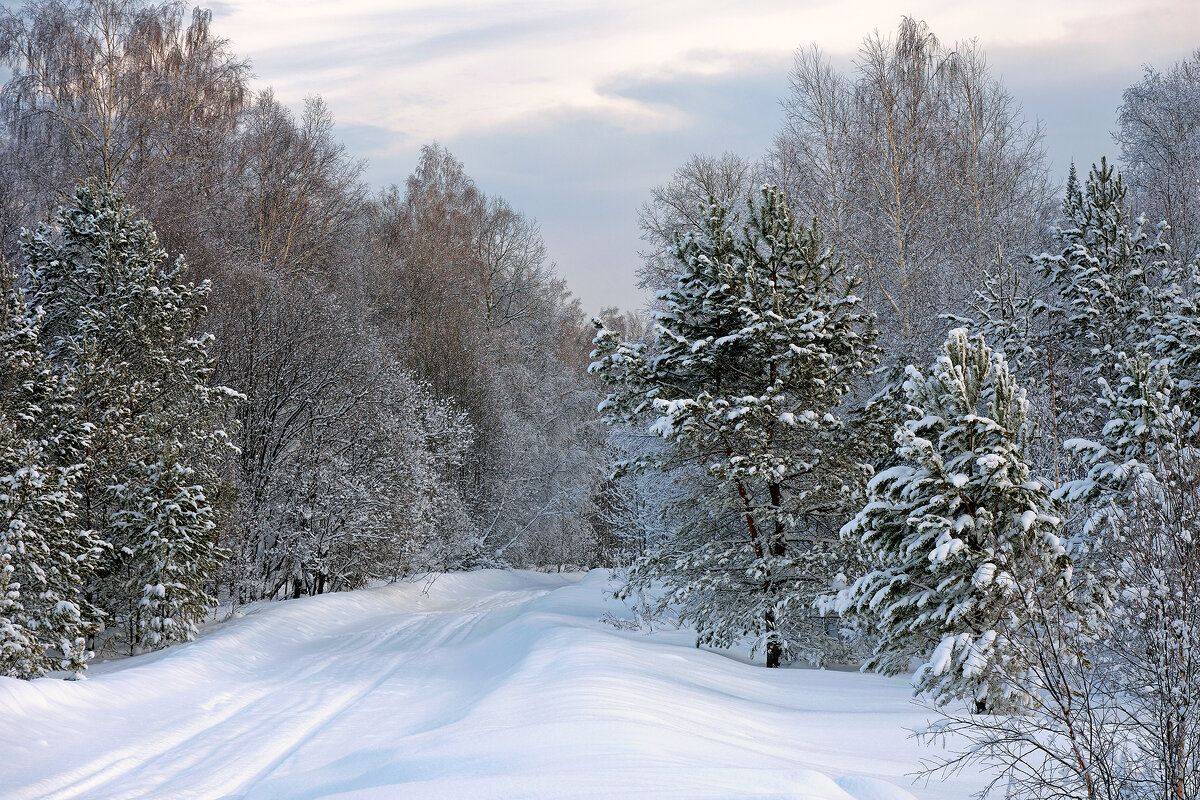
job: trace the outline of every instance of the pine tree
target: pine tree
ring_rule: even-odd
[[[1200,457],[1190,441],[1197,427],[1194,410],[1176,403],[1181,394],[1169,371],[1170,357],[1156,360],[1141,353],[1118,360],[1115,380],[1102,382],[1101,406],[1109,418],[1100,441],[1075,440],[1069,443],[1090,468],[1086,477],[1066,484],[1059,494],[1090,509],[1085,528],[1088,550],[1087,571],[1103,577],[1120,601],[1112,604],[1107,633],[1090,659],[1098,668],[1091,682],[1121,706],[1119,733],[1123,746],[1136,752],[1119,774],[1128,782],[1163,788],[1162,797],[1193,797],[1200,788],[1200,776],[1195,769],[1200,753],[1200,619],[1195,600],[1200,591],[1200,544],[1194,535],[1200,520]]]
[[[38,347],[39,317],[27,309],[7,265],[0,261],[0,674],[29,679],[56,669],[79,672],[88,660],[87,636],[98,628],[99,612],[80,596],[102,548],[91,532],[80,528],[76,505],[79,496],[75,489],[87,436],[70,403],[72,389],[66,381],[53,376]]]
[[[912,657],[925,659],[914,684],[938,703],[965,697],[988,709],[1019,702],[1023,668],[1010,642],[1048,598],[1062,599],[1071,564],[1061,539],[1061,512],[1045,484],[1032,475],[1024,453],[1029,427],[1025,397],[1000,353],[993,352],[980,337],[970,338],[964,328],[951,331],[942,354],[927,375],[912,367],[904,389],[915,415],[894,433],[902,463],[880,472],[869,482],[867,503],[841,534],[861,541],[880,565],[840,594],[837,605],[852,621],[869,626],[880,636],[866,668],[894,675],[907,672]]]
[[[1196,423],[1191,413],[1176,402],[1179,392],[1169,370],[1170,359],[1153,359],[1143,352],[1131,356],[1123,356],[1117,359],[1114,380],[1101,379],[1098,405],[1109,416],[1100,440],[1068,439],[1067,448],[1078,455],[1089,469],[1086,477],[1065,484],[1057,493],[1066,501],[1092,503],[1099,499],[1117,497],[1128,499],[1140,474],[1147,468],[1164,469],[1164,462],[1185,446],[1181,438],[1185,431],[1194,430]]]
[[[226,438],[219,421],[234,393],[211,384],[214,364],[208,353],[209,337],[193,335],[209,286],[185,282],[186,263],[181,257],[170,263],[148,221],[135,218],[116,191],[89,183],[78,188],[72,203],[59,209],[56,226],[43,225],[23,237],[21,245],[32,303],[45,312],[44,347],[56,371],[74,376],[81,413],[91,428],[89,457],[79,481],[81,522],[110,545],[91,589],[97,603],[128,631],[141,631],[143,626],[130,624],[131,609],[141,608],[145,587],[185,585],[194,588],[213,578],[216,551],[215,534],[194,516],[212,515],[208,500],[198,500],[198,510],[189,510],[190,501],[173,502],[178,487],[165,487],[184,479],[157,474],[155,465],[177,465],[189,485],[198,486],[195,498],[215,498],[220,482],[217,472]],[[184,580],[177,563],[138,555],[158,546],[145,540],[153,531],[168,542],[185,530],[196,552],[183,563],[196,572]],[[193,600],[171,601],[167,605],[176,615],[171,631],[190,631],[198,612]],[[146,486],[166,492],[150,517],[151,527],[133,522],[137,514],[147,513]],[[166,644],[172,636],[148,637],[136,635],[143,644]],[[176,564],[164,575],[164,563]]]
[[[1040,272],[1040,285],[1011,286],[993,278],[980,293],[976,307],[980,333],[1001,346],[1023,379],[1036,383],[1047,392],[1054,438],[1060,442],[1073,435],[1098,434],[1103,415],[1096,406],[1098,377],[1111,378],[1119,353],[1132,354],[1151,339],[1157,317],[1168,307],[1160,279],[1168,265],[1170,249],[1165,243],[1163,226],[1149,232],[1144,218],[1130,219],[1125,183],[1104,158],[1097,166],[1093,166],[1081,190],[1072,164],[1062,208],[1062,219],[1052,233],[1059,246],[1057,253],[1043,253],[1031,259]]]
[[[112,594],[129,603],[125,611],[126,636],[131,645],[149,650],[194,637],[196,621],[209,609],[210,600],[202,584],[213,575],[219,564],[212,542],[216,526],[213,512],[201,486],[194,484],[194,472],[179,462],[177,454],[168,453],[151,463],[143,464],[143,473],[132,483],[115,487],[120,510],[114,515],[113,523],[130,549],[115,577],[120,584]]]
[[[796,228],[779,191],[766,186],[736,238],[726,223],[726,209],[713,204],[703,233],[678,239],[674,255],[679,273],[676,287],[661,293],[654,344],[622,343],[614,332],[600,328],[593,367],[614,389],[601,407],[611,423],[655,419],[650,429],[666,441],[662,456],[628,464],[629,468],[666,470],[688,464],[689,510],[673,537],[630,569],[630,591],[662,580],[670,589],[663,603],[681,603],[684,618],[696,625],[699,643],[727,646],[751,634],[772,668],[797,649],[784,631],[786,614],[807,614],[814,598],[829,589],[829,575],[814,574],[813,568],[837,560],[834,520],[863,472],[849,453],[847,426],[838,409],[854,382],[869,372],[877,357],[873,319],[853,293],[857,280],[846,274],[841,260],[826,248],[816,228]]]
[[[1066,338],[1059,349],[1062,370],[1078,370],[1084,380],[1104,374],[1119,352],[1132,352],[1145,335],[1145,311],[1155,300],[1150,286],[1165,266],[1170,248],[1158,237],[1152,238],[1145,230],[1145,218],[1130,220],[1124,181],[1103,158],[1098,166],[1093,166],[1082,193],[1068,189],[1063,208],[1065,221],[1055,234],[1063,249],[1056,255],[1044,254],[1037,259],[1057,297],[1045,306],[1052,337]]]

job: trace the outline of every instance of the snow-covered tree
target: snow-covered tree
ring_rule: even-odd
[[[761,185],[760,166],[729,151],[718,156],[694,155],[676,169],[669,182],[652,188],[649,200],[639,208],[638,219],[641,237],[647,248],[641,253],[643,263],[638,272],[640,286],[654,294],[673,285],[677,268],[673,256],[673,244],[676,236],[689,233],[702,234],[705,229],[710,203],[714,200],[725,208],[729,222],[737,223],[744,213],[746,199],[754,195],[757,186]]]
[[[603,564],[624,569],[669,538],[674,524],[668,514],[668,506],[682,506],[691,493],[686,488],[686,471],[698,469],[694,466],[681,466],[675,469],[659,470],[608,470],[596,496],[597,518],[596,522],[597,540]],[[604,458],[605,465],[662,460],[665,444],[662,438],[640,426],[624,424],[608,426]],[[605,328],[615,333],[622,342],[652,343],[651,318],[645,314],[619,311],[615,306],[602,309],[598,317]],[[660,261],[666,262],[670,255],[665,249]]]
[[[1053,293],[1045,308],[1051,348],[1057,347],[1057,368],[1068,374],[1078,373],[1085,383],[1104,373],[1120,351],[1132,352],[1145,335],[1147,310],[1155,300],[1150,284],[1159,278],[1170,251],[1157,232],[1147,232],[1145,218],[1130,219],[1125,184],[1115,169],[1102,158],[1098,167],[1094,165],[1081,192],[1069,181],[1063,207],[1064,222],[1054,234],[1062,249],[1056,254],[1042,254],[1038,259]]]
[[[1088,477],[1065,487],[1062,493],[1094,501],[1090,523],[1096,567],[1112,575],[1120,600],[1112,606],[1110,634],[1103,641],[1097,657],[1108,692],[1123,711],[1120,728],[1134,752],[1123,778],[1164,798],[1194,797],[1200,790],[1200,616],[1195,599],[1200,596],[1200,544],[1195,537],[1200,518],[1200,454],[1188,443],[1196,428],[1194,410],[1180,407],[1166,360],[1155,362],[1143,355],[1121,359],[1117,382],[1103,387],[1103,403],[1110,415],[1102,443],[1072,442],[1092,465]]]
[[[683,508],[690,494],[684,489],[687,467],[664,471],[624,470],[611,472],[601,488],[598,503],[600,545],[605,556],[604,563],[624,569],[669,539],[673,524],[667,512],[669,506]],[[606,459],[611,464],[659,460],[664,444],[658,436],[622,425],[611,428]]]
[[[1190,56],[1162,70],[1147,65],[1142,79],[1125,90],[1117,116],[1118,127],[1113,136],[1121,151],[1123,165],[1139,207],[1156,220],[1166,220],[1171,227],[1167,237],[1176,256],[1185,261],[1200,255],[1200,50],[1194,50]]]
[[[1112,607],[1110,632],[1098,654],[1113,707],[1120,710],[1118,733],[1132,754],[1122,765],[1125,781],[1138,787],[1142,797],[1187,798],[1200,796],[1200,606],[1200,544],[1195,537],[1200,521],[1200,461],[1194,448],[1173,449],[1160,453],[1156,464],[1139,470],[1123,512],[1107,515],[1097,534],[1099,555],[1114,577],[1121,598]]]
[[[737,235],[729,230],[723,207],[713,204],[702,234],[679,237],[676,247],[677,285],[660,293],[654,344],[622,342],[616,332],[599,328],[593,367],[613,389],[601,407],[610,422],[654,421],[650,428],[668,444],[661,455],[629,465],[641,469],[670,469],[687,462],[696,468],[688,498],[692,508],[671,539],[630,569],[631,588],[661,581],[669,588],[663,603],[681,603],[684,618],[696,626],[700,643],[728,646],[751,634],[773,668],[797,648],[782,633],[782,618],[793,609],[806,614],[814,596],[828,590],[830,577],[810,569],[830,540],[831,524],[862,473],[847,449],[847,426],[838,408],[856,380],[868,374],[876,359],[873,318],[863,310],[840,258],[827,249],[817,229],[795,227],[782,194],[765,186]]]
[[[1029,427],[1026,400],[1002,356],[962,329],[951,330],[942,354],[926,375],[911,367],[905,390],[914,416],[894,433],[902,463],[875,474],[868,485],[868,502],[841,534],[860,541],[875,557],[878,566],[839,594],[837,607],[851,619],[866,623],[879,634],[875,651],[864,667],[893,675],[908,671],[911,658],[924,660],[914,684],[938,703],[966,697],[986,709],[1021,703],[1027,666],[1010,645],[1042,608],[1065,601],[1071,564],[1062,540],[1062,514],[1048,487],[1033,474],[1024,453]]]
[[[536,224],[497,198],[485,196],[453,155],[437,145],[426,147],[402,192],[394,188],[380,196],[371,231],[371,264],[363,280],[373,309],[371,317],[405,365],[439,397],[463,413],[472,433],[469,452],[458,473],[460,495],[468,502],[470,518],[481,533],[488,561],[496,565],[575,564],[595,563],[596,537],[591,523],[594,495],[602,474],[599,454],[604,442],[593,409],[600,399],[598,388],[585,372],[589,326],[549,259]]]
[[[178,454],[167,452],[153,462],[143,464],[141,474],[114,488],[119,509],[113,516],[112,525],[119,532],[125,551],[117,574],[108,578],[113,590],[106,594],[127,604],[123,611],[125,637],[132,649],[154,650],[176,642],[192,640],[196,632],[196,623],[207,612],[212,602],[204,584],[215,576],[219,554],[214,547],[214,512],[201,486],[195,484],[193,471],[180,462]]]
[[[55,669],[81,671],[90,656],[86,637],[99,627],[99,612],[82,598],[82,590],[102,549],[92,533],[82,528],[77,513],[78,494],[75,487],[87,443],[86,430],[71,404],[72,386],[52,373],[39,348],[39,316],[27,309],[7,265],[0,261],[0,674],[29,679]]]
[[[939,313],[958,313],[985,276],[1012,274],[996,266],[998,252],[1004,268],[1018,263],[1014,257],[1038,248],[1053,203],[1041,133],[996,75],[976,41],[940,42],[925,22],[904,17],[893,37],[878,32],[866,38],[850,70],[841,69],[814,46],[798,50],[783,105],[784,121],[767,160],[766,173],[786,189],[798,217],[820,219],[833,244],[864,271],[866,302],[879,316],[884,349],[907,360],[931,356],[939,348],[946,328]]]
[[[21,223],[28,227],[49,214],[84,175],[118,187],[176,243],[198,243],[199,217],[229,198],[222,190],[231,174],[220,162],[228,152],[228,133],[248,96],[249,64],[231,53],[228,41],[212,30],[212,11],[184,3],[147,0],[34,0],[0,8],[0,60],[5,63],[4,111],[0,120],[5,181],[17,188],[22,200]]]
[[[208,352],[210,338],[193,333],[209,287],[185,282],[186,263],[181,258],[169,263],[150,224],[135,217],[116,191],[91,183],[79,186],[71,203],[60,208],[55,226],[43,225],[23,237],[22,248],[31,304],[45,312],[43,346],[55,370],[73,377],[81,415],[91,427],[88,458],[79,480],[81,524],[96,531],[109,545],[92,589],[95,602],[122,626],[143,599],[145,586],[173,586],[183,582],[177,561],[135,557],[145,549],[150,527],[168,540],[172,529],[191,531],[196,555],[185,563],[197,571],[186,580],[187,586],[200,586],[213,577],[216,542],[212,530],[193,518],[213,513],[208,507],[221,484],[217,471],[226,456],[226,436],[219,422],[233,394],[212,382],[214,363]],[[150,465],[176,462],[197,490],[203,512],[176,502],[174,488],[159,498],[151,520],[144,525],[131,523],[130,514],[148,513],[144,498],[126,490],[159,482]],[[190,600],[170,606],[178,612],[175,631],[189,631],[198,607]]]
[[[1171,398],[1188,412],[1193,426],[1186,434],[1194,437],[1200,430],[1200,290],[1200,256],[1186,264],[1176,261],[1165,271],[1157,293],[1158,301],[1150,314],[1151,334],[1143,346],[1143,351],[1170,374],[1174,390]]]
[[[1170,359],[1154,360],[1142,352],[1131,356],[1122,355],[1117,361],[1113,380],[1099,379],[1100,396],[1097,403],[1108,415],[1101,440],[1075,439],[1067,441],[1067,446],[1090,468],[1086,477],[1067,483],[1057,493],[1069,502],[1091,502],[1099,498],[1128,497],[1145,465],[1163,468],[1163,460],[1184,446],[1181,436],[1194,426],[1193,416],[1176,402],[1178,395],[1176,384],[1169,371]]]
[[[341,298],[305,277],[268,274],[256,269],[237,269],[222,286],[207,324],[216,334],[221,378],[248,397],[236,410],[238,455],[231,465],[231,479],[239,493],[237,509],[221,534],[231,557],[222,570],[221,584],[237,602],[268,597],[291,597],[359,587],[368,580],[402,577],[432,569],[456,569],[472,564],[478,556],[477,528],[466,518],[465,503],[455,484],[471,444],[471,428],[452,404],[437,399],[429,387],[399,365],[396,356]]]
[[[1130,219],[1125,182],[1103,158],[1080,188],[1072,165],[1062,209],[1062,218],[1052,234],[1060,249],[1055,253],[1042,253],[1033,259],[1041,274],[1039,285],[1013,286],[993,278],[981,293],[977,307],[980,331],[1005,351],[1025,382],[1040,387],[1050,418],[1045,427],[1057,446],[1074,435],[1097,435],[1104,415],[1096,407],[1098,377],[1110,378],[1119,353],[1132,354],[1151,338],[1156,320],[1166,307],[1160,283],[1170,255],[1162,226],[1148,231],[1145,218]]]
[[[1048,798],[1192,798],[1200,789],[1200,661],[1197,657],[1200,623],[1194,600],[1200,590],[1200,551],[1193,535],[1200,520],[1200,459],[1186,440],[1194,426],[1188,411],[1175,403],[1176,389],[1164,362],[1141,355],[1119,358],[1112,381],[1102,381],[1100,405],[1109,418],[1100,441],[1073,440],[1068,445],[1083,456],[1089,474],[1062,487],[1054,496],[1072,501],[1083,522],[1072,541],[1071,603],[1047,604],[1008,644],[1025,664],[1025,706],[1018,714],[964,715],[950,708],[936,729],[968,744],[944,766],[956,767],[969,760],[986,764],[1009,796]]]

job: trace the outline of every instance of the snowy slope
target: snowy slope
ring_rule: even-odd
[[[686,634],[623,632],[597,621],[604,612],[627,614],[620,602],[605,599],[606,574],[597,570],[583,577],[489,571],[440,576],[425,595],[422,584],[406,584],[267,605],[193,643],[92,670],[86,682],[0,680],[0,796],[7,798],[554,798],[793,798],[797,800],[964,800],[979,784],[978,778],[914,786],[908,776],[927,753],[905,732],[928,716],[909,702],[908,682],[843,672],[792,669],[771,671],[689,646]]]

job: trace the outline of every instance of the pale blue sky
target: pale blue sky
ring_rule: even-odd
[[[541,223],[552,257],[589,312],[610,304],[636,308],[643,300],[633,283],[639,255],[636,213],[651,187],[664,181],[691,153],[730,151],[755,158],[766,149],[780,121],[779,105],[795,47],[815,42],[837,60],[847,61],[871,30],[893,31],[904,13],[925,20],[944,42],[976,37],[1028,116],[1042,120],[1057,175],[1072,158],[1085,164],[1114,151],[1109,134],[1123,87],[1139,78],[1142,64],[1167,65],[1200,46],[1200,0],[1129,2],[1125,0],[1011,0],[1007,2],[934,0],[898,4],[884,0],[759,2],[600,0],[581,2],[387,2],[383,0],[231,0],[212,4],[215,29],[254,63],[257,87],[272,86],[280,100],[297,107],[308,94],[322,94],[336,117],[339,134],[354,154],[369,160],[367,177],[375,187],[405,180],[422,144],[437,139],[459,157],[484,191],[502,196]]]

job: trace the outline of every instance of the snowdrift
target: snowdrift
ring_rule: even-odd
[[[265,605],[187,645],[104,665],[79,682],[0,680],[0,796],[7,798],[521,798],[785,798],[803,800],[965,800],[982,782],[975,776],[959,776],[945,783],[913,784],[911,775],[929,753],[909,737],[908,729],[922,725],[928,714],[910,703],[908,681],[842,672],[789,669],[768,671],[723,654],[694,649],[687,633],[622,631],[598,621],[603,614],[630,616],[624,605],[607,597],[608,574],[598,570],[581,577],[496,571],[443,575],[434,580]]]

